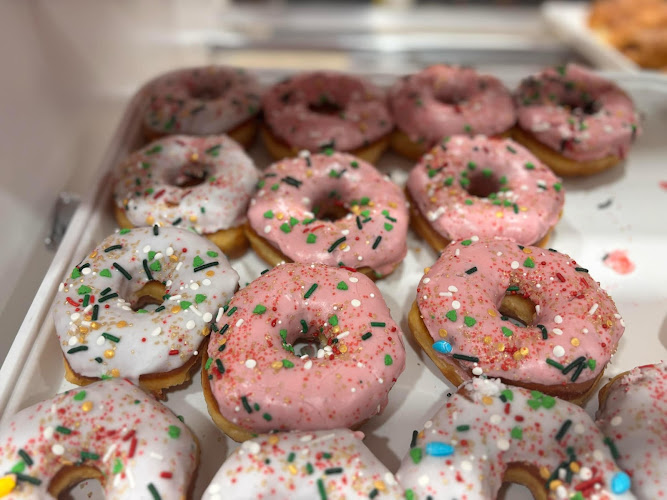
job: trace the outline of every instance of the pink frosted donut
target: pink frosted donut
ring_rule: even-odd
[[[133,498],[175,500],[186,498],[192,478],[198,465],[199,451],[196,439],[188,428],[168,409],[126,380],[113,379],[94,383],[83,388],[68,391],[20,411],[0,431],[0,474],[10,473],[0,477],[0,497],[41,499],[56,498],[70,487],[86,479],[99,479],[106,498]]]
[[[387,404],[389,391],[404,368],[405,356],[401,331],[392,318],[381,294],[372,281],[360,273],[321,265],[284,264],[269,271],[238,292],[219,314],[208,347],[208,360],[202,373],[204,392],[213,421],[235,440],[252,438],[252,433],[264,433],[276,430],[316,430],[355,427],[383,410]]]
[[[204,493],[203,500],[219,500],[230,498],[241,500],[271,499],[276,500],[306,500],[319,499],[336,500],[370,498],[404,500],[403,490],[398,484],[394,476],[362,442],[363,434],[345,429],[319,431],[281,433],[261,436],[243,443],[224,463]]]
[[[367,147],[386,136],[393,129],[393,122],[387,107],[384,91],[362,78],[335,72],[319,71],[299,74],[272,87],[263,97],[264,117],[271,134],[294,151],[307,150],[315,152],[328,146],[339,151],[355,152]]]
[[[249,227],[253,230],[248,235],[254,249],[273,266],[284,259],[306,263],[317,262],[333,266],[339,265],[362,269],[374,278],[388,274],[402,261],[407,252],[406,238],[409,219],[404,192],[371,165],[354,156],[342,153],[333,153],[310,155],[304,152],[300,157],[281,161],[268,167],[259,183],[259,190],[251,202],[248,212]],[[268,255],[267,246],[276,251]]]
[[[667,364],[661,363],[636,368],[615,378],[600,391],[600,408],[597,415],[597,423],[601,430],[608,438],[611,448],[617,455],[617,462],[632,476],[632,490],[639,499],[658,499],[667,498]]]
[[[406,500],[448,499],[469,500],[485,500],[496,498],[503,481],[524,484],[529,487],[535,499],[610,500],[635,498],[629,490],[631,479],[614,461],[608,445],[590,417],[583,409],[567,402],[538,392],[504,385],[497,379],[476,378],[463,385],[425,425],[421,432],[414,431],[410,452],[404,458],[397,474],[398,481],[406,490]]]
[[[414,334],[422,324],[429,333],[420,342],[428,354],[438,361],[446,362],[454,373],[452,378],[457,384],[473,375],[484,375],[501,378],[509,383],[535,389],[570,400],[579,401],[589,395],[615,350],[625,327],[613,301],[585,269],[567,255],[537,247],[524,247],[508,240],[477,240],[473,238],[450,244],[421,280],[417,290],[416,311],[411,312],[410,325]],[[516,301],[524,302],[528,310],[521,321],[528,326],[518,326],[510,315],[517,314]]]
[[[210,135],[228,133],[258,115],[261,109],[261,86],[254,76],[242,69],[222,66],[211,66],[182,69],[167,73],[151,81],[144,90],[148,105],[143,117],[144,127],[154,136],[173,134],[200,135]]]
[[[564,204],[564,192],[560,179],[526,149],[510,139],[492,139],[482,136],[469,137],[460,135],[451,137],[425,155],[410,173],[407,184],[412,203],[434,231],[445,240],[454,240],[467,238],[473,235],[483,238],[498,236],[510,238],[524,245],[535,244],[544,238],[558,221]]]
[[[547,69],[522,81],[516,93],[516,101],[518,108],[518,126],[521,140],[538,154],[540,146],[554,153],[546,162],[566,176],[562,162],[556,162],[560,158],[582,164],[582,168],[594,169],[596,164],[586,164],[592,162],[605,166],[607,159],[616,161],[625,158],[635,138],[640,132],[639,117],[629,96],[614,83],[576,64],[570,64],[560,67]]]
[[[474,69],[455,66],[435,65],[427,68],[418,73],[404,77],[397,82],[390,91],[389,103],[394,120],[398,129],[408,136],[412,142],[421,144],[427,150],[445,137],[458,134],[472,134],[495,135],[507,132],[516,122],[516,114],[511,94],[498,79],[492,76],[478,74]]]

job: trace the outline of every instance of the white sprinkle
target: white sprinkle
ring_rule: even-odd
[[[574,428],[573,428],[575,433],[580,435],[584,433],[585,432],[585,428],[583,424],[575,424]]]
[[[562,346],[558,345],[553,348],[553,354],[558,358],[562,357],[565,353],[565,349]]]
[[[257,363],[256,362],[254,359],[249,359],[245,361],[245,366],[250,369],[251,369],[255,368]]]
[[[452,308],[456,310],[458,310],[461,306],[460,302],[456,300],[455,299],[452,303]]]
[[[460,254],[460,250],[458,247],[455,252],[455,256],[457,256],[457,258]]]
[[[162,259],[163,258],[163,254],[160,252],[159,252],[155,255],[155,259],[158,260]]]
[[[312,368],[313,362],[312,364],[312,360],[308,360],[304,365],[304,369],[308,370]]]
[[[561,324],[563,322],[563,318],[559,315],[556,315],[554,318],[554,322],[557,324]]]
[[[115,450],[118,444],[119,443],[114,443],[109,446],[102,459],[103,464],[104,463],[108,462],[108,461]]]
[[[68,345],[71,346],[73,346],[77,344],[78,343],[78,339],[76,336],[72,336],[68,341]]]
[[[60,456],[64,454],[64,450],[65,451],[63,446],[59,444],[54,444],[51,449],[54,455]]]
[[[378,378],[378,382],[379,384],[383,384],[384,380],[383,382],[383,378]]]
[[[363,258],[360,254],[358,257],[358,261],[362,261],[363,259]]]
[[[123,305],[121,308],[126,311],[130,311],[132,310],[129,306]]]
[[[428,421],[424,424],[424,428],[426,428],[427,429],[432,427],[433,423],[430,419],[429,421]]]
[[[211,280],[207,278],[206,278],[202,281],[202,285],[205,286],[210,286],[211,284]]]
[[[539,314],[541,309],[541,306],[538,304],[535,305],[535,310],[537,314]]]
[[[621,416],[616,416],[612,418],[611,422],[610,422],[612,426],[619,426],[622,422],[623,420]]]
[[[224,312],[223,308],[222,307],[218,309],[218,312],[216,316],[216,323],[220,321]]]
[[[440,292],[439,295],[441,297],[451,297],[454,295],[450,292]]]
[[[589,315],[593,315],[595,313],[599,306],[598,303],[595,303],[590,309],[588,313]]]
[[[471,462],[467,460],[463,460],[465,461],[461,462],[461,469],[464,471],[471,471],[473,467]]]
[[[86,267],[80,272],[84,275],[88,275],[93,271],[88,267]]]
[[[166,250],[165,252],[167,256],[171,257],[174,253],[174,250],[170,245]]]
[[[561,483],[556,489],[556,494],[558,499],[560,500],[564,500],[568,498],[569,497],[568,490]]]
[[[351,305],[354,307],[358,307],[362,304],[361,303],[358,299],[355,299],[351,300]]]
[[[313,437],[312,435],[308,434],[303,436],[300,439],[301,442],[308,442],[312,441]]]
[[[498,256],[502,256],[503,255],[502,252],[500,252],[500,251],[495,254]]]
[[[562,335],[563,333],[563,331],[561,329],[557,328],[553,328],[552,331],[555,335]]]
[[[470,238],[472,242],[477,242],[479,241],[479,237],[475,235]]]
[[[518,269],[520,265],[518,261],[513,261],[511,264],[511,268],[514,269]]]
[[[590,331],[586,328],[583,328],[582,331],[583,334],[586,334]]]
[[[195,321],[193,320],[189,320],[185,325],[188,330],[194,329],[196,325]]]
[[[190,289],[193,290],[197,290],[199,288],[199,284],[195,282],[190,285]]]
[[[384,474],[384,478],[385,482],[391,486],[398,484],[394,476],[391,472],[387,472]]]
[[[196,315],[201,317],[202,315],[202,313],[195,307],[197,306],[191,305],[187,310],[196,314]]]
[[[425,284],[429,283],[430,282],[430,278],[426,277],[427,278],[424,278],[422,282]]]
[[[175,269],[177,271],[179,271],[182,266],[183,262],[181,261],[179,261]]]
[[[346,230],[342,230],[341,233],[341,234],[345,236],[349,235],[349,230],[345,229]]]
[[[458,292],[458,288],[456,286],[452,285],[451,284],[448,288],[449,291],[454,293]]]
[[[497,446],[500,450],[505,451],[509,449],[510,445],[509,441],[505,439],[499,439],[496,443]]]
[[[358,282],[358,278],[357,278],[353,276],[353,277],[348,278],[350,279],[348,280],[353,283],[357,283]]]
[[[48,440],[51,439],[54,433],[54,428],[50,426],[48,426],[44,429],[43,434],[44,438]]]
[[[348,336],[350,332],[349,331],[345,331],[338,335],[337,336],[336,338],[340,340]]]
[[[323,349],[318,349],[317,356],[318,359],[324,358],[324,354],[325,354]]]
[[[145,245],[147,246],[144,246],[142,251],[144,252],[142,253],[148,253],[151,249],[150,245]]]
[[[501,422],[502,418],[501,416],[497,414],[492,414],[489,420],[491,424],[497,425],[498,424]]]
[[[80,313],[76,312],[70,316],[71,321],[77,321],[80,317]]]
[[[96,341],[96,344],[99,346],[103,345],[105,341],[105,338],[103,336],[99,336]]]
[[[375,294],[374,293],[370,293],[369,296],[371,298],[375,298]]]
[[[268,234],[272,229],[273,228],[269,225],[266,225],[263,230],[265,234]]]
[[[602,451],[598,449],[596,449],[595,451],[594,449],[593,455],[594,459],[601,462],[602,461],[604,460],[604,455]]]
[[[336,436],[332,433],[320,437],[312,441],[312,444],[319,443],[321,442],[330,440],[334,438]]]
[[[355,393],[356,392],[356,388],[352,387],[351,390],[352,393]]]
[[[591,479],[593,475],[592,471],[589,467],[583,466],[580,469],[579,473],[579,477],[583,480],[585,481]]]
[[[430,480],[428,476],[424,474],[418,478],[418,484],[423,487],[427,486],[428,485]]]
[[[235,325],[236,327],[240,327],[244,322],[244,319],[242,318],[238,320]]]
[[[60,282],[62,283],[59,284],[58,291],[61,292],[64,290],[64,283]]]
[[[212,319],[212,314],[209,312],[207,312],[203,314],[203,318],[201,319],[207,323],[209,323]]]
[[[472,369],[472,374],[476,376],[479,376],[483,374],[483,371],[481,367],[476,367]]]

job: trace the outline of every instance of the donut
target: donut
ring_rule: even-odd
[[[465,383],[424,426],[422,432],[414,431],[409,451],[403,459],[396,476],[400,484],[406,489],[405,498],[409,500],[442,499],[477,500],[496,498],[503,481],[527,486],[536,500],[557,499],[597,500],[634,499],[628,488],[632,482],[628,474],[617,466],[605,439],[590,417],[582,408],[540,392],[504,385],[497,379],[476,378]]]
[[[66,379],[73,384],[85,385],[101,378],[124,377],[161,398],[164,389],[184,383],[198,366],[206,346],[211,323],[220,308],[235,292],[239,278],[226,259],[212,243],[186,230],[175,228],[155,228],[124,229],[109,236],[78,265],[59,287],[52,309],[56,332],[64,357]]]
[[[356,498],[371,498],[404,500],[403,490],[398,484],[394,476],[362,442],[364,433],[341,429],[318,431],[280,433],[260,436],[245,442],[233,452],[217,473],[203,495],[202,500],[221,500],[226,497],[241,500],[252,500],[260,498],[283,499],[313,499],[340,500]]]
[[[208,357],[202,372],[202,383],[208,410],[216,425],[235,441],[244,441],[259,433],[290,430],[306,431],[357,427],[373,416],[381,413],[388,403],[388,394],[406,364],[401,330],[393,320],[380,292],[371,280],[360,273],[318,264],[307,265],[292,263],[279,266],[267,272],[238,292],[219,315],[208,346]]]
[[[611,450],[620,466],[627,470],[632,479],[632,491],[638,498],[649,499],[667,498],[667,364],[663,362],[657,364],[639,367],[617,376],[600,390],[599,395],[600,406],[596,422],[602,433],[606,435]]]
[[[199,459],[199,447],[193,434],[169,409],[126,380],[114,379],[94,383],[83,389],[70,390],[19,412],[0,429],[0,475],[0,496],[12,498],[57,498],[77,483],[89,479],[99,480],[106,498],[126,498],[181,499],[187,497]]]
[[[438,64],[429,67],[415,74],[403,77],[395,83],[389,93],[389,104],[396,128],[391,137],[391,146],[398,153],[411,159],[417,160],[445,137],[461,134],[480,134],[490,136],[507,135],[516,121],[516,113],[511,94],[499,80],[489,75],[481,75],[471,68]]]
[[[146,137],[151,140],[168,135],[177,134],[200,136],[227,134],[246,148],[253,142],[258,126],[258,116],[261,110],[261,97],[262,89],[257,79],[251,74],[240,68],[221,66],[210,66],[181,69],[167,73],[151,81],[143,90],[144,99],[147,103],[142,122]]]
[[[510,238],[523,245],[545,245],[552,229],[558,221],[564,205],[564,190],[560,179],[528,151],[510,139],[493,139],[482,136],[471,137],[461,135],[448,138],[425,155],[409,173],[406,192],[410,203],[412,226],[438,253],[452,240],[460,240],[475,235],[481,238],[503,237]]]
[[[357,269],[374,279],[389,275],[407,254],[407,230],[409,220],[405,197],[400,188],[371,165],[352,155],[330,152],[311,155],[306,152],[297,158],[283,160],[268,167],[259,183],[259,189],[250,204],[246,233],[252,247],[270,265],[293,261],[306,263],[317,262],[333,266],[344,266]]]
[[[275,85],[266,92],[262,98],[265,126],[260,130],[263,140],[271,155],[277,160],[295,155],[302,150],[317,152],[328,148],[351,153],[371,163],[375,163],[387,146],[393,122],[388,109],[384,91],[361,77],[328,71],[319,71],[299,74]]]
[[[617,346],[625,326],[613,301],[583,267],[565,254],[500,239],[482,240],[474,238],[451,243],[418,284],[416,299],[409,314],[409,326],[417,341],[446,377],[456,386],[476,375],[502,378],[503,382],[539,391],[580,404],[590,396]]]
[[[242,229],[248,204],[255,189],[259,174],[253,162],[236,142],[224,135],[201,138],[185,136],[172,136],[158,140],[131,154],[119,165],[114,193],[115,216],[120,227],[129,228],[158,224],[162,226],[176,226],[190,229],[209,238],[231,258],[241,256],[249,246]]]
[[[549,68],[538,74],[528,77],[521,82],[515,96],[518,113],[518,121],[513,133],[514,138],[528,148],[541,160],[552,168],[556,174],[563,176],[583,176],[598,173],[615,165],[625,158],[636,137],[641,131],[638,115],[630,97],[614,83],[576,64],[569,64],[564,66]]]

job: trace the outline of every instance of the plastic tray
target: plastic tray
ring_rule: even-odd
[[[573,256],[612,294],[627,325],[626,333],[606,373],[611,376],[635,366],[667,358],[667,268],[663,260],[667,252],[667,173],[664,168],[664,159],[667,155],[667,80],[654,75],[609,74],[633,95],[644,117],[644,133],[637,141],[626,162],[594,177],[565,181],[566,201],[564,213],[549,245]],[[111,211],[109,176],[113,166],[140,143],[139,117],[142,106],[139,92],[130,102],[99,168],[95,184],[86,192],[0,371],[0,426],[20,409],[72,387],[63,378],[62,355],[56,339],[50,308],[59,283],[71,268],[116,226]],[[390,403],[385,412],[367,423],[362,429],[366,436],[365,443],[394,472],[408,448],[412,429],[419,429],[453,389],[406,333],[407,367],[390,394]],[[170,392],[166,404],[184,419],[197,435],[202,446],[202,458],[196,481],[194,498],[199,498],[215,472],[237,444],[226,438],[213,424],[207,412],[199,382],[198,374],[187,387]],[[424,268],[432,264],[437,254],[410,233],[408,256],[395,273],[377,283],[396,320],[407,332],[407,315]],[[231,263],[240,272],[242,284],[251,281],[267,266],[251,251]],[[379,163],[379,168],[390,174],[395,182],[404,185],[411,163],[387,152]],[[614,250],[625,250],[637,267],[633,273],[620,275],[606,265],[602,258]],[[259,140],[250,152],[261,169],[271,162]],[[512,88],[524,74],[507,71],[498,75]],[[287,75],[283,73],[258,72],[264,82],[269,83]],[[388,85],[396,76],[376,75],[372,78],[381,85]],[[510,498],[524,498],[519,487],[513,486]],[[79,485],[73,492],[74,497],[83,498],[85,487]]]

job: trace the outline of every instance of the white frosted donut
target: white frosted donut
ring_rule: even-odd
[[[148,105],[143,118],[143,123],[147,130],[154,135],[171,134],[206,135],[226,133],[250,119],[257,116],[261,109],[261,87],[257,79],[251,74],[240,68],[220,66],[211,66],[182,69],[167,73],[151,81],[145,89]]]
[[[185,498],[198,463],[199,453],[197,442],[188,428],[166,407],[158,403],[143,391],[124,380],[109,380],[95,383],[85,388],[68,391],[18,412],[0,431],[0,475],[0,493],[0,497],[15,498],[56,498],[74,484],[86,479],[99,479],[107,499],[132,498],[174,500]]]
[[[176,228],[155,228],[126,229],[110,235],[78,265],[60,286],[53,307],[53,316],[59,341],[67,362],[75,373],[83,377],[96,378],[110,376],[127,378],[136,383],[148,374],[162,374],[179,368],[196,357],[220,308],[236,290],[239,278],[219,249],[209,241],[189,231]],[[164,301],[161,305],[143,305],[140,300],[146,283],[157,286]]]
[[[339,430],[281,433],[259,436],[242,444],[226,461],[217,473],[203,495],[203,500],[220,500],[227,498],[238,500],[254,500],[260,498],[279,500],[336,500],[364,498],[393,499],[403,499],[403,490],[397,483],[393,475],[362,442],[363,434],[345,429]]]
[[[118,168],[114,197],[117,209],[121,211],[133,226],[171,225],[190,228],[201,234],[209,234],[239,226],[244,222],[247,206],[256,187],[258,172],[253,162],[236,142],[224,135],[206,137],[172,136],[155,141],[130,155]]]
[[[538,500],[547,499],[632,499],[629,475],[617,467],[603,436],[587,413],[578,406],[536,391],[503,385],[498,379],[477,378],[465,383],[425,425],[422,432],[414,431],[410,450],[403,460],[396,477],[406,490],[405,499],[410,500],[443,499],[480,500],[495,499],[503,481],[525,484]]]

